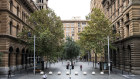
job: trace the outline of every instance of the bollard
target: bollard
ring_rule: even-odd
[[[78,75],[78,72],[75,72],[75,75]]]
[[[84,75],[87,75],[87,72],[83,72]]]
[[[45,73],[42,71],[41,70],[40,75],[43,75]]]
[[[95,75],[95,72],[93,70],[92,75]]]
[[[52,72],[50,70],[49,75],[52,75]]]
[[[59,70],[58,75],[61,75],[61,72]]]
[[[67,72],[66,71],[66,75],[69,75],[71,73]]]
[[[104,73],[105,72],[101,72],[99,73],[103,75]]]

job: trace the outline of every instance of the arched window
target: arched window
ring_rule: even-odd
[[[13,2],[14,1],[10,0],[10,11],[14,10],[13,9]]]
[[[10,35],[12,35],[12,22],[11,20],[9,26],[10,24]]]

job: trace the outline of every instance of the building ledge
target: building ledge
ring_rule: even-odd
[[[19,38],[12,36],[12,35],[0,34],[0,38],[8,38],[13,40],[18,41],[21,43],[27,44],[28,43],[23,40]]]
[[[132,35],[134,36],[130,36],[126,38],[113,42],[113,43],[117,43],[127,41],[133,39],[140,39],[140,35]]]

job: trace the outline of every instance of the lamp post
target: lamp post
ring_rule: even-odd
[[[109,36],[107,36],[108,42],[108,62],[109,72],[109,76],[110,74],[110,58],[109,47]]]
[[[35,61],[36,63],[35,56],[35,40],[36,36],[34,34],[34,76],[35,74],[35,64],[36,66]],[[31,32],[28,32],[28,37],[31,37]]]
[[[35,74],[35,60],[36,62],[35,57],[35,40],[36,36],[34,34],[34,76]]]
[[[72,65],[71,64],[69,65],[70,71],[70,77],[69,78],[71,79],[71,73]]]
[[[89,64],[89,50],[88,52],[88,66]]]

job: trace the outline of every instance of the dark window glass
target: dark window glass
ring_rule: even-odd
[[[19,16],[19,7],[17,7],[17,16]]]
[[[16,35],[18,35],[19,25],[17,25],[16,31]]]
[[[12,35],[12,21],[10,21],[10,35]]]
[[[13,9],[13,2],[14,1],[10,0],[10,11],[14,10]]]

